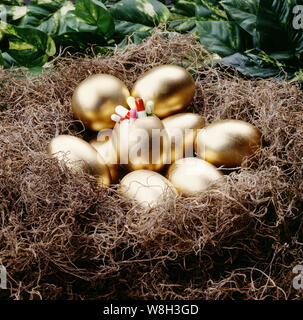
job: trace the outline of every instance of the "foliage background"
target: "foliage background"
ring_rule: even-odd
[[[86,51],[93,46],[93,52],[105,54],[115,46],[123,47],[132,42],[138,44],[151,34],[152,29],[156,26],[164,24],[169,32],[191,33],[211,52],[218,55],[214,56],[224,65],[232,66],[245,75],[265,78],[274,77],[292,79],[302,78],[303,68],[303,29],[296,30],[292,25],[296,16],[293,10],[296,5],[303,5],[303,0],[173,0],[123,0],[117,1],[95,0],[30,0],[3,0],[0,9],[2,20],[0,24],[0,62],[5,68],[22,66],[34,71],[41,71],[42,67],[63,48],[73,53]]]

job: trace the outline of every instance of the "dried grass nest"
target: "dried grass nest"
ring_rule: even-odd
[[[244,299],[303,299],[303,292],[292,287],[294,265],[303,264],[302,204],[303,204],[303,94],[298,85],[270,80],[248,80],[205,64],[208,55],[201,45],[188,36],[156,32],[141,45],[132,44],[125,49],[118,49],[106,57],[66,57],[57,59],[51,72],[31,77],[20,71],[1,70],[0,113],[0,262],[6,267],[8,274],[8,290],[0,290],[0,299]],[[139,75],[154,66],[168,63],[180,64],[194,73],[196,84],[196,95],[188,110],[200,113],[209,123],[215,120],[229,118],[247,120],[263,132],[263,145],[259,151],[257,164],[246,161],[243,167],[227,173],[227,182],[205,192],[198,197],[170,199],[154,210],[143,210],[117,195],[114,188],[100,188],[92,176],[73,173],[45,153],[48,143],[56,134],[70,134],[89,139],[91,134],[84,130],[83,125],[74,119],[71,109],[71,97],[76,85],[92,73],[108,73],[118,77],[130,88]]]

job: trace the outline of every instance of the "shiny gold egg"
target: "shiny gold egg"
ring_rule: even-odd
[[[115,124],[111,119],[111,115],[115,112],[115,108],[117,105],[128,106],[126,101],[130,94],[129,91],[122,81],[112,75],[104,74],[96,74],[89,77],[80,83],[75,90],[72,99],[72,107],[75,117],[82,121],[84,125],[93,130],[98,131],[107,128],[112,128]]]
[[[238,120],[220,120],[222,121],[217,121],[209,125],[200,131],[197,137],[195,146],[198,156],[207,161],[217,166],[224,166],[229,167],[240,166],[244,158],[253,155],[260,146],[261,142],[261,132],[254,126],[244,121]]]
[[[91,145],[85,141],[77,137],[72,136],[68,135],[58,135],[49,142],[48,149],[48,154],[55,156],[59,161],[64,161],[71,170],[75,172],[80,171],[84,171],[95,176],[100,184],[109,185],[111,181],[110,172],[103,159]]]
[[[101,156],[109,169],[111,176],[111,182],[113,183],[117,183],[120,176],[120,171],[121,171],[118,164],[118,155],[116,150],[111,140],[110,139],[102,140],[98,140],[96,139],[90,142],[90,143],[97,151]]]
[[[157,171],[161,170],[167,162],[164,142],[166,138],[167,134],[161,121],[157,116],[150,116],[140,119],[136,119],[134,123],[132,124],[127,120],[122,121],[121,123],[116,125],[113,131],[112,141],[114,141],[118,154],[120,166],[121,165],[131,171],[136,170],[144,170],[142,169]]]
[[[135,83],[131,92],[131,95],[135,97],[141,97],[145,103],[150,100],[154,101],[155,105],[154,110],[154,114],[160,118],[168,116],[181,110],[190,103],[194,96],[195,88],[194,80],[188,71],[181,67],[174,65],[163,65],[151,69],[140,77]]]
[[[158,173],[152,171],[146,170],[139,170],[128,173],[126,176],[124,176],[120,183],[119,193],[125,197],[137,201],[141,205],[147,208],[155,206],[165,200],[165,197],[169,197],[176,196],[177,192],[172,184],[163,176]]]
[[[93,140],[96,141],[101,142],[105,142],[109,140],[110,140],[110,139],[112,135],[113,129],[111,128],[108,128],[104,129],[98,132],[96,139]]]
[[[223,175],[216,167],[209,163],[201,159],[192,157],[180,159],[173,163],[169,168],[167,175],[168,180],[171,182],[179,193],[186,197],[197,196],[201,192],[207,189],[211,183],[223,177]]]
[[[165,128],[168,135],[169,142],[169,146],[171,151],[171,163],[181,158],[194,156],[194,143],[197,136],[197,131],[205,126],[205,122],[202,116],[198,114],[190,113],[179,113],[162,119],[162,122]]]

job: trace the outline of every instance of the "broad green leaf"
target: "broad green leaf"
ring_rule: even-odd
[[[299,54],[303,54],[303,33],[302,29],[296,30],[293,25],[294,18],[293,9],[296,5],[303,5],[302,0],[289,0],[285,1],[277,0],[262,0],[260,3],[259,12],[257,20],[257,30],[259,34],[259,47],[270,55],[276,59],[294,59]]]
[[[4,58],[3,58],[1,50],[0,51],[0,66],[4,66]]]
[[[76,8],[75,12],[76,16],[84,22],[89,25],[96,26],[105,36],[110,37],[114,32],[115,24],[114,26],[114,21],[111,15],[103,3],[97,0],[76,0]]]
[[[166,6],[160,2],[156,0],[122,0],[109,9],[114,18],[119,21],[126,21],[131,23],[143,25],[153,27],[158,24],[167,22],[169,18],[170,13]]]
[[[246,76],[257,77],[265,78],[274,77],[281,73],[281,69],[277,67],[270,65],[271,64],[265,65],[262,61],[258,61],[258,58],[253,59],[243,54],[237,53],[231,55],[220,60],[220,64],[226,66],[230,66],[234,67],[237,71]]]
[[[232,19],[234,21],[252,36],[256,36],[257,17],[259,5],[259,0],[222,0],[221,4],[228,14]]]
[[[108,45],[108,43],[102,36],[95,33],[83,32],[70,32],[60,36],[54,36],[54,39],[55,43],[64,47],[68,47],[69,52],[71,52],[75,53],[80,51],[84,51],[88,49],[88,47],[98,44],[100,46],[104,46]]]
[[[28,13],[22,22],[22,26],[29,26],[34,27],[46,33],[52,37],[58,45],[71,46],[83,50],[90,44],[107,45],[104,37],[108,37],[114,32],[114,22],[108,11],[100,1],[94,0],[85,1],[77,0],[77,9],[75,4],[67,0],[59,0],[55,1],[45,0],[34,0],[28,8]],[[87,20],[90,24],[87,23],[83,20]]]
[[[51,16],[50,18],[41,23],[38,27],[38,29],[52,36],[59,36],[70,33],[75,32],[88,32],[97,33],[99,27],[89,25],[78,19],[75,13],[75,9],[74,5],[70,2],[68,2]]]
[[[178,0],[175,4],[171,11],[173,13],[171,16],[171,20],[169,23],[169,29],[182,33],[193,32],[196,26],[196,16],[195,18],[196,10],[196,4],[195,0]]]
[[[117,33],[123,36],[130,35],[134,33],[135,32],[149,32],[153,29],[151,27],[144,25],[140,24],[136,24],[125,21],[117,21],[116,24],[116,33]]]
[[[178,32],[185,33],[189,32],[192,33],[196,33],[197,29],[196,21],[221,20],[225,20],[226,16],[225,16],[223,11],[220,9],[220,5],[219,1],[211,0],[178,0],[176,4],[172,11],[177,13],[181,16],[178,16],[169,23],[169,28],[174,30]]]
[[[75,8],[74,4],[68,1],[67,3],[58,10],[46,20],[41,23],[38,27],[38,29],[50,35],[54,40],[57,44],[65,46],[71,46],[76,49],[80,49],[83,50],[87,48],[88,44],[106,45],[107,43],[102,32],[97,25],[90,25],[84,22],[75,15]]]
[[[2,55],[4,62],[4,68],[16,67],[20,66],[18,62],[10,56],[7,52],[3,52]]]
[[[223,21],[197,21],[197,32],[200,38],[200,43],[202,44],[211,52],[217,53],[219,56],[223,57],[231,55],[242,50],[241,37],[240,30],[238,26],[235,22]]]
[[[226,20],[226,15],[222,9],[221,5],[219,0],[178,0],[172,10],[172,12],[176,13],[183,16],[192,17],[196,16],[196,19],[205,21],[208,20]]]
[[[227,18],[225,12],[221,8],[220,1],[218,0],[196,0],[196,8],[195,15],[197,19],[202,20],[226,20]]]
[[[27,6],[8,6],[1,4],[0,7],[0,20],[6,22],[10,22],[8,23],[14,24],[18,23],[18,19],[19,20],[26,15],[27,11]]]
[[[78,31],[79,29],[76,17],[74,13],[75,7],[71,2],[68,2],[42,22],[38,25],[38,29],[52,36],[58,36],[66,33],[70,31]],[[97,28],[90,28],[95,31]]]
[[[69,2],[66,0],[31,0],[29,5],[27,6],[27,10],[26,14],[22,20],[20,24],[17,25],[20,27],[35,27],[39,26],[42,22],[48,19],[58,10],[66,3]]]
[[[25,1],[24,3],[24,0],[1,0],[1,3],[5,5],[24,5]]]
[[[194,17],[196,12],[196,5],[195,0],[181,0],[177,1],[171,11],[174,13],[181,15],[181,16]]]
[[[187,19],[174,20],[169,23],[169,28],[182,33],[191,32],[191,33],[195,32],[196,28],[196,18],[185,18]]]
[[[115,21],[115,32],[114,37],[118,43],[119,41],[121,46],[125,46],[129,41],[124,37],[130,36],[132,41],[139,44],[145,38],[149,36],[151,31],[154,26],[168,21],[170,13],[166,6],[156,0],[149,1],[145,0],[122,0],[110,8],[110,12],[116,20]]]
[[[149,31],[141,31],[143,32],[138,31],[138,32],[136,31],[129,36],[125,37],[124,38],[118,45],[119,48],[124,48],[130,44],[131,43],[138,44],[142,43],[142,41],[151,35],[151,32]]]
[[[118,47],[124,47],[129,43],[128,38],[133,42],[137,44],[141,43],[142,41],[143,40],[151,35],[152,27],[147,26],[139,24],[135,24],[125,21],[116,21],[115,32],[115,38],[117,42],[120,42]]]
[[[5,35],[8,41],[9,45],[7,52],[7,54],[15,60],[18,64],[22,66],[29,67],[41,66],[45,64],[50,56],[52,56],[56,53],[56,49],[55,44],[51,37],[44,33],[39,30],[34,29],[30,28],[23,28],[10,25],[0,21],[0,29]]]
[[[295,74],[294,78],[292,79],[291,79],[290,83],[300,81],[303,86],[303,69],[299,69]]]
[[[294,71],[285,69],[286,66],[279,66],[279,64],[273,64],[266,61],[264,59],[262,56],[247,52],[244,54],[237,53],[231,56],[223,58],[219,63],[225,66],[230,66],[234,67],[237,71],[246,76],[255,77],[266,78],[275,77],[278,79],[286,79],[284,78],[290,79],[294,77],[295,75]],[[262,55],[267,56],[263,52]]]

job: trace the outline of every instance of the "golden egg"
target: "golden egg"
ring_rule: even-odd
[[[244,121],[238,120],[220,120],[222,121],[217,121],[209,125],[200,131],[197,137],[195,146],[198,155],[203,159],[215,165],[229,167],[240,166],[244,158],[253,155],[260,146],[261,142],[261,132],[254,126]]]
[[[165,200],[165,197],[169,197],[176,196],[177,193],[173,185],[163,176],[155,172],[147,170],[139,170],[126,174],[128,175],[124,176],[120,183],[119,193],[125,197],[131,199],[136,200],[140,204],[145,207],[153,207]]]
[[[194,96],[195,88],[194,80],[188,71],[181,67],[174,65],[163,65],[151,69],[140,77],[135,83],[131,92],[131,95],[135,97],[141,97],[145,103],[150,100],[154,101],[155,105],[154,110],[154,114],[160,118],[168,116],[181,110],[190,103]]]
[[[101,156],[109,169],[111,175],[111,179],[112,183],[117,183],[120,175],[120,169],[118,163],[118,157],[117,152],[111,140],[110,139],[100,140],[100,136],[98,136],[98,140],[96,139],[90,142],[90,143],[97,151]],[[104,139],[105,138],[110,136],[105,136],[105,133],[103,133],[103,134]],[[110,131],[108,134],[112,135],[111,134]]]
[[[162,122],[167,132],[168,136],[171,153],[171,163],[181,158],[194,156],[194,144],[197,134],[198,129],[204,128],[205,123],[203,118],[201,115],[192,113],[180,113],[164,118]]]
[[[97,138],[92,141],[104,142],[108,141],[111,138],[113,130],[112,128],[108,128],[104,129],[98,132],[97,137]]]
[[[180,159],[173,163],[169,168],[167,175],[168,180],[171,182],[179,193],[186,197],[197,196],[201,192],[207,189],[211,183],[223,177],[223,175],[216,167],[209,163],[201,159],[192,157]]]
[[[84,171],[95,176],[100,184],[109,185],[111,181],[110,173],[109,170],[101,156],[98,153],[90,144],[80,138],[68,135],[59,135],[52,139],[49,144],[48,149],[48,154],[55,156],[59,160],[63,160],[70,169],[76,172],[80,170],[80,171]]]
[[[125,120],[115,126],[113,133],[112,140],[117,149],[120,165],[121,165],[131,171],[144,169],[149,170],[158,171],[162,169],[167,162],[166,158],[167,154],[164,148],[164,142],[167,135],[161,120],[155,116],[150,116],[144,118],[135,120],[134,124],[132,124],[127,120]]]
[[[96,74],[89,77],[80,83],[75,90],[72,99],[72,107],[75,117],[81,120],[84,124],[86,126],[93,130],[98,131],[107,128],[113,128],[114,123],[111,119],[111,115],[115,112],[115,107],[118,105],[127,106],[126,99],[130,96],[129,91],[122,81],[112,75],[104,74]]]

